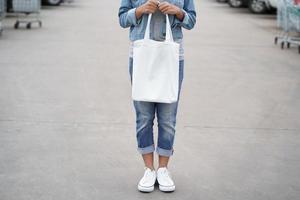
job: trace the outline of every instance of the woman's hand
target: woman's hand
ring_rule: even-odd
[[[143,14],[147,14],[154,13],[158,8],[159,1],[157,0],[148,0],[147,2],[140,6],[136,9],[136,16],[138,20]]]
[[[174,5],[169,3],[170,2],[162,2],[164,3],[159,3],[158,8],[161,12],[165,14],[176,15],[177,18],[182,21],[184,17],[184,12],[178,7]]]

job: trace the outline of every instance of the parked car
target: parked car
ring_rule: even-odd
[[[230,6],[234,8],[237,8],[244,7],[248,6],[248,1],[250,0],[228,0],[229,7]]]
[[[248,7],[251,12],[257,14],[265,13],[265,12],[273,10],[277,8],[277,0],[249,0]]]
[[[249,0],[248,7],[251,12],[257,14],[261,13],[265,13],[267,11],[266,0]]]
[[[243,7],[248,7],[251,12],[257,14],[265,13],[265,12],[276,9],[277,7],[277,0],[228,0],[228,4],[232,7],[236,8]]]
[[[61,4],[63,1],[64,0],[42,0],[42,4],[45,5],[57,6]]]

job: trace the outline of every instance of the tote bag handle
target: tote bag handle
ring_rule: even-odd
[[[171,28],[171,27],[168,14],[166,14],[166,38],[165,42],[174,42],[172,33]],[[150,40],[150,24],[152,16],[152,14],[149,14],[148,17],[147,25],[144,37],[144,39],[149,40]]]

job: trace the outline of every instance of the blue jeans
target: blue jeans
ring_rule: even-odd
[[[138,151],[142,154],[146,154],[154,152],[155,148],[153,136],[153,123],[156,112],[157,117],[158,127],[158,141],[156,151],[159,155],[169,157],[173,154],[173,147],[175,134],[176,118],[179,99],[180,92],[183,79],[184,67],[184,62],[185,61],[181,60],[179,66],[179,90],[178,101],[174,103],[160,103],[137,101],[133,101],[134,106],[136,113],[136,135],[138,146]],[[129,70],[131,81],[132,79],[133,60],[131,57],[129,60]]]

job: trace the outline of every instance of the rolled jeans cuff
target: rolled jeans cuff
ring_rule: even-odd
[[[138,148],[138,150],[142,155],[145,154],[153,153],[155,150],[154,145],[152,145],[142,148]]]
[[[174,151],[173,149],[171,150],[161,149],[163,148],[157,147],[156,150],[157,154],[161,156],[168,157],[172,156]]]

